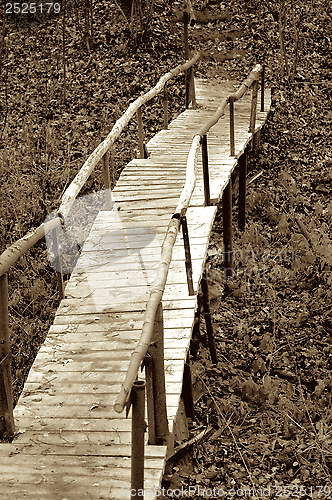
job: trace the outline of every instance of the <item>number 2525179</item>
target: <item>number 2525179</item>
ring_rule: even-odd
[[[42,13],[49,14],[53,12],[57,14],[60,13],[61,7],[59,3],[50,3],[46,2],[44,3],[6,3],[5,12],[7,14],[29,14]]]

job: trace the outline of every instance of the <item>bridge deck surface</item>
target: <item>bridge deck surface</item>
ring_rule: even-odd
[[[162,242],[184,184],[186,163],[193,136],[215,111],[224,96],[234,91],[234,82],[213,83],[202,80],[196,80],[197,110],[187,110],[171,123],[168,130],[159,132],[147,145],[150,156],[147,160],[132,160],[122,173],[112,194],[116,202],[111,211],[100,212],[84,245],[81,256],[66,288],[66,298],[61,301],[54,322],[28,376],[23,392],[15,409],[16,437],[12,443],[0,445],[0,465],[1,499],[59,500],[129,498],[131,419],[115,412],[113,406],[116,395],[124,378],[131,354],[140,336],[150,286],[155,277]],[[165,356],[167,407],[170,430],[173,432],[181,394],[183,371],[191,337],[196,307],[196,294],[189,297],[186,279],[183,242],[179,234],[173,252],[173,258],[163,299],[165,338]],[[251,95],[247,94],[235,106],[236,157],[229,157],[229,121],[226,115],[208,133],[211,197],[215,202],[219,200],[240,155],[251,138],[248,132]],[[196,293],[205,263],[208,241],[217,207],[204,207],[202,175],[200,176],[187,215],[193,265],[194,288]],[[145,488],[158,488],[161,482],[166,456],[166,447],[145,445]],[[257,112],[256,131],[264,124],[270,103],[270,93],[266,92],[265,113]]]

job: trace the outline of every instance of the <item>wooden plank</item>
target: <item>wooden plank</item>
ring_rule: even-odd
[[[104,394],[108,395],[110,394],[117,395],[120,390],[121,384],[121,380],[119,379],[105,383],[97,381],[90,381],[86,379],[77,381],[71,381],[65,384],[61,380],[59,381],[55,378],[48,380],[42,382],[38,381],[34,382],[28,379],[24,386],[24,390],[21,397],[25,397],[29,395],[38,395],[46,393],[54,397],[58,391],[62,394],[94,394],[92,395]],[[171,381],[166,382],[166,391],[170,394],[181,392],[182,383]]]
[[[67,395],[61,394],[52,396],[46,393],[44,394],[23,394],[20,404],[15,409],[15,415],[18,417],[22,407],[31,405],[32,408],[39,404],[43,406],[47,406],[76,407],[83,406],[92,407],[97,405],[106,406],[113,405],[116,392],[108,394],[99,393],[95,394],[87,393],[88,394],[72,393],[69,399]],[[167,403],[168,406],[176,406],[175,402],[178,395],[175,383],[168,386],[167,394],[169,395]],[[118,424],[117,429],[124,431],[130,430],[131,423],[130,418],[120,418],[119,414],[117,414]],[[108,427],[108,431],[113,431],[115,419],[112,419],[112,426]],[[121,422],[128,427],[122,428],[121,426]],[[24,430],[27,430],[26,426],[23,426]]]
[[[45,449],[49,449],[49,455],[82,457],[90,457],[94,456],[99,457],[131,457],[131,446],[127,444],[117,445],[112,446],[111,450],[106,446],[66,446],[65,444],[61,447],[48,447]],[[39,456],[44,454],[41,453],[41,447],[27,447],[23,444],[7,444],[5,443],[0,445],[0,457],[4,457],[8,458],[13,457],[14,461],[17,456],[22,453],[25,455],[35,455]],[[150,445],[145,447],[145,455],[146,459],[152,458],[155,459],[164,459],[167,447],[158,445]]]

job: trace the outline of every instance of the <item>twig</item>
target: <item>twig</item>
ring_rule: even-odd
[[[255,181],[262,175],[263,175],[263,173],[265,172],[261,171],[259,173],[254,176],[249,180],[248,181],[247,185],[249,186],[251,184]]]
[[[224,422],[226,427],[228,428],[235,445],[243,463],[248,475],[250,481],[254,489],[254,491],[256,491],[256,487],[253,481],[252,476],[245,461],[241,451],[239,447],[235,437],[231,429],[229,424],[226,420],[220,409],[218,404],[215,399],[209,388],[204,381],[200,376],[201,375],[197,375],[198,377],[206,388],[215,406],[220,417]]]
[[[126,16],[118,2],[118,0],[115,0],[115,4],[116,4],[119,10],[124,18],[129,29],[131,34],[132,34],[132,28]]]
[[[180,452],[187,448],[188,448],[194,444],[195,444],[202,440],[213,430],[213,428],[210,424],[208,427],[198,434],[189,440],[185,442],[178,446],[172,455],[171,455],[167,458],[167,462],[173,461],[177,457]]]

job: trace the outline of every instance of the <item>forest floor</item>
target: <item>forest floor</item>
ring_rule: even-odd
[[[256,63],[265,63],[267,82],[273,89],[272,109],[262,135],[259,153],[248,158],[248,178],[254,181],[248,185],[246,230],[242,233],[234,226],[234,277],[229,284],[229,293],[222,296],[222,233],[221,210],[217,215],[209,251],[213,317],[219,363],[213,366],[204,341],[192,360],[196,420],[191,425],[191,438],[207,431],[190,449],[190,454],[175,465],[164,483],[171,489],[192,487],[190,497],[209,496],[248,496],[243,490],[256,489],[256,496],[318,498],[332,496],[332,401],[332,348],[330,340],[332,329],[331,140],[331,7],[328,1],[296,2],[292,16],[291,1],[287,2],[286,23],[277,2],[254,0],[230,0],[204,8],[198,24],[190,30],[191,50],[203,50],[204,55],[195,75],[242,81]],[[82,18],[67,20],[67,99],[63,101],[62,38],[61,18],[15,31],[15,23],[8,26],[1,66],[0,181],[2,202],[1,211],[0,246],[2,250],[42,221],[58,206],[61,195],[85,160],[136,96],[153,86],[161,75],[183,61],[183,42],[177,2],[171,9],[158,1],[152,27],[152,36],[137,48],[131,43],[117,3],[96,2],[94,17],[94,47],[89,51],[81,32]],[[48,264],[46,245],[41,242],[9,273],[10,295],[10,324],[12,335],[14,395],[17,399],[29,369],[53,319],[58,302],[54,276]],[[133,122],[117,143],[115,154],[115,179],[128,161],[137,155],[137,127]],[[162,126],[162,105],[156,100],[146,111],[145,125],[147,136],[151,138]],[[169,89],[171,117],[183,110],[183,79]],[[102,189],[101,168],[82,194]],[[286,50],[281,58],[280,30],[282,26]],[[195,7],[202,11],[202,3],[197,1]]]

